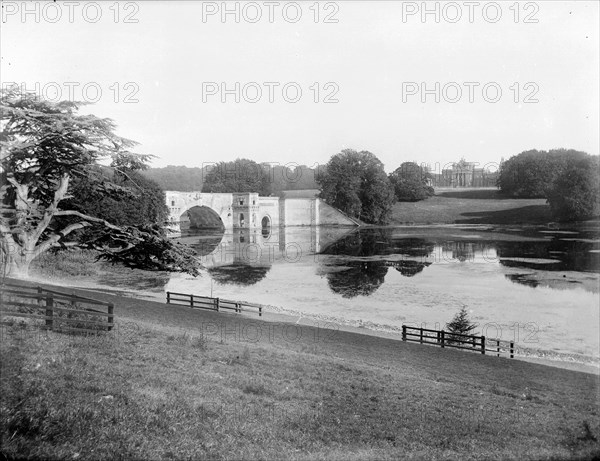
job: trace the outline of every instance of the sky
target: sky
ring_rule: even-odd
[[[2,86],[15,83],[50,100],[66,99],[93,102],[80,111],[116,120],[118,134],[138,142],[136,152],[155,155],[152,166],[183,165],[194,167],[241,157],[288,166],[324,164],[343,149],[367,150],[378,156],[389,173],[406,160],[429,165],[434,171],[463,158],[493,170],[500,160],[530,149],[571,148],[599,154],[599,2],[404,2],[400,1],[262,2],[139,1],[133,2],[2,2],[0,46]]]

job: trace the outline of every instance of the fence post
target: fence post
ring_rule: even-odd
[[[108,322],[108,331],[111,331],[113,327],[113,319],[114,309],[114,305],[113,303],[109,303],[108,306],[108,315],[109,313]]]
[[[481,352],[484,356],[485,354],[485,336],[481,336]]]
[[[171,299],[170,298],[171,293],[169,292],[167,292],[167,304],[170,304]]]
[[[193,308],[194,306],[194,296],[192,293],[190,296],[190,307]]]
[[[53,299],[51,294],[47,294],[46,297],[46,317],[47,317],[45,321],[46,326],[50,328],[48,329],[53,329]]]
[[[406,326],[404,325],[402,325],[402,341],[406,341]]]
[[[259,306],[259,316],[262,316],[262,306]]]
[[[496,340],[497,344],[497,357],[501,356],[500,355],[500,340]]]
[[[442,330],[440,333],[441,343],[441,347],[444,348],[445,332]]]
[[[510,358],[514,358],[514,343],[512,340],[510,343]]]
[[[70,297],[71,298],[70,305],[72,309],[76,309],[77,307],[76,301],[76,297],[75,293],[72,293]],[[72,313],[68,313],[67,317],[70,319],[71,319],[73,315]]]
[[[420,328],[420,342],[422,345],[423,341],[423,328]]]
[[[219,298],[214,298],[216,299],[215,308],[216,306],[216,311],[219,311]]]

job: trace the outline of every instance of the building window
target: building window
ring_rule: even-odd
[[[175,200],[172,200],[171,202],[171,206],[174,207],[175,205]]]

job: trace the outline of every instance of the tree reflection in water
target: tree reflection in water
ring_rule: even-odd
[[[430,266],[432,262],[423,262],[408,260],[404,261],[398,261],[393,264],[396,270],[401,273],[402,276],[411,277],[423,271],[424,268]]]
[[[210,267],[207,270],[212,279],[221,284],[230,284],[244,286],[248,286],[253,285],[264,279],[270,269],[270,266],[256,266],[240,263],[236,263],[227,265]]]
[[[384,228],[382,229],[365,229],[357,231],[328,247],[322,254],[362,257],[400,255],[415,258],[426,258],[432,254],[436,243],[420,238],[393,238],[393,229]],[[346,298],[358,296],[368,296],[375,292],[383,283],[389,267],[392,266],[404,276],[411,277],[423,271],[432,262],[410,260],[388,261],[383,258],[377,261],[348,261],[344,260],[343,265],[349,268],[337,271],[328,271],[326,275],[330,289]],[[329,268],[335,267],[328,264]]]
[[[357,256],[372,256],[378,254],[386,254],[389,250],[391,246],[391,229],[365,229],[363,230],[358,230],[347,236],[335,242],[322,252],[322,254]]]
[[[345,264],[350,267],[344,270],[327,273],[328,285],[333,292],[341,295],[345,298],[350,298],[358,296],[368,296],[375,292],[384,282],[385,276],[387,274],[388,268],[384,261],[351,261]]]
[[[416,238],[406,238],[394,240],[394,248],[392,248],[394,253],[404,255],[404,256],[426,258],[434,252],[435,247],[435,243],[431,241],[420,238]]]

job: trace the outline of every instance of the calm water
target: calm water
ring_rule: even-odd
[[[209,295],[261,303],[285,308],[307,318],[336,320],[363,327],[394,330],[404,323],[434,328],[444,326],[463,305],[467,307],[473,321],[479,324],[478,332],[490,337],[513,340],[523,347],[599,357],[599,306],[600,240],[597,228],[525,228],[490,226],[445,226],[424,228],[410,227],[353,230],[336,228],[283,228],[260,231],[243,230],[224,235],[219,232],[186,231],[181,241],[194,246],[201,255],[205,267],[200,278],[194,279],[181,273],[133,282],[140,288],[162,293],[168,291]]]

